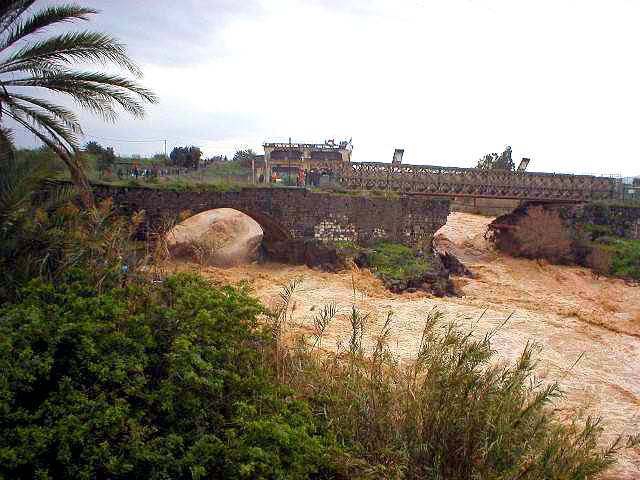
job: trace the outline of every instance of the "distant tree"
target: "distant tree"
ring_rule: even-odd
[[[512,148],[508,145],[505,150],[501,154],[493,153],[486,155],[478,161],[476,168],[488,170],[508,170],[512,171],[515,170],[515,164],[512,158]]]
[[[96,165],[98,170],[102,173],[108,170],[113,170],[116,160],[116,156],[113,147],[107,147],[107,148],[102,150],[102,152],[98,156],[97,164]]]
[[[90,141],[84,146],[84,151],[87,153],[98,155],[104,152],[104,148],[97,142],[95,141]]]
[[[195,168],[199,165],[202,155],[202,151],[198,147],[194,146],[186,147],[174,147],[169,156],[171,164],[175,166]]]
[[[154,163],[161,163],[166,164],[168,163],[168,159],[166,155],[163,153],[155,153],[152,158]]]
[[[64,164],[54,151],[45,145],[43,145],[35,149],[24,149],[14,150],[15,161],[28,163],[30,165],[42,165],[48,171],[56,173],[60,173],[65,170],[66,166]]]
[[[252,159],[256,159],[257,155],[253,150],[249,148],[250,149],[239,150],[234,154],[233,161],[238,163],[242,166],[247,168],[251,168],[252,164]]]

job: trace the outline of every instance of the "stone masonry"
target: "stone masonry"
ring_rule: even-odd
[[[422,247],[430,244],[433,236],[438,229],[445,224],[449,210],[449,201],[445,199],[433,199],[404,196],[393,198],[347,195],[311,191],[301,188],[248,188],[237,191],[222,192],[212,191],[177,191],[144,187],[129,187],[95,186],[94,191],[97,199],[111,197],[117,210],[121,213],[129,215],[140,210],[145,210],[146,228],[144,234],[154,229],[165,215],[176,217],[182,212],[187,211],[194,214],[210,209],[226,207],[240,210],[253,218],[263,227],[265,242],[314,238],[322,240],[351,241],[364,245],[370,245],[378,240],[392,241],[414,247]]]

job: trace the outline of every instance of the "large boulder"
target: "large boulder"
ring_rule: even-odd
[[[266,243],[265,241],[265,249],[266,253],[271,260],[288,263],[299,264],[304,264],[312,268],[317,267],[323,270],[335,272],[341,270],[347,266],[345,259],[337,251],[336,246],[313,238],[300,238]]]
[[[166,239],[169,250],[175,257],[187,257],[199,262],[217,266],[230,266],[248,263],[257,259],[263,236],[263,231],[259,224],[246,214],[230,208],[220,208],[203,212],[190,217],[177,225],[167,233]]]

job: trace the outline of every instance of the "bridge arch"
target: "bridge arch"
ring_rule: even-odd
[[[271,243],[290,240],[293,238],[290,233],[285,227],[269,214],[257,210],[235,205],[230,205],[222,207],[214,207],[217,208],[230,208],[240,212],[250,217],[260,225],[263,231],[263,243]]]
[[[356,238],[358,242],[366,245],[382,239],[412,246],[422,246],[431,239],[436,230],[445,223],[449,208],[449,201],[442,199],[417,198],[407,196],[391,197],[335,194],[328,192],[314,192],[299,188],[248,188],[231,191],[181,191],[138,186],[134,187],[121,187],[101,185],[94,188],[96,198],[112,198],[114,205],[119,213],[130,215],[137,211],[145,211],[145,221],[139,232],[140,237],[144,237],[163,221],[167,214],[176,216],[183,211],[197,213],[218,208],[230,208],[240,211],[255,220],[263,229],[263,245],[272,244],[279,250],[288,249],[288,245],[314,239],[332,241],[345,240],[347,236]]]

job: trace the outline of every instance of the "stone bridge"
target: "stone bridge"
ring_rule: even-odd
[[[618,198],[622,191],[621,180],[615,178],[577,175],[506,171],[434,166],[380,163],[348,163],[343,166],[339,174],[339,181],[346,189],[396,191],[406,194],[460,198],[464,197],[526,201],[542,201],[576,203],[593,200]]]
[[[430,244],[433,235],[446,221],[449,210],[449,201],[445,199],[431,199],[402,196],[394,198],[314,192],[299,188],[247,188],[237,191],[176,191],[168,189],[141,187],[118,187],[94,186],[95,196],[100,199],[111,197],[117,210],[128,215],[140,210],[145,210],[146,233],[154,231],[161,223],[163,216],[177,217],[181,212],[199,213],[206,210],[225,207],[236,209],[252,217],[263,227],[265,243],[311,238],[338,241],[351,241],[366,245],[371,244],[378,240],[387,240],[417,247]]]

